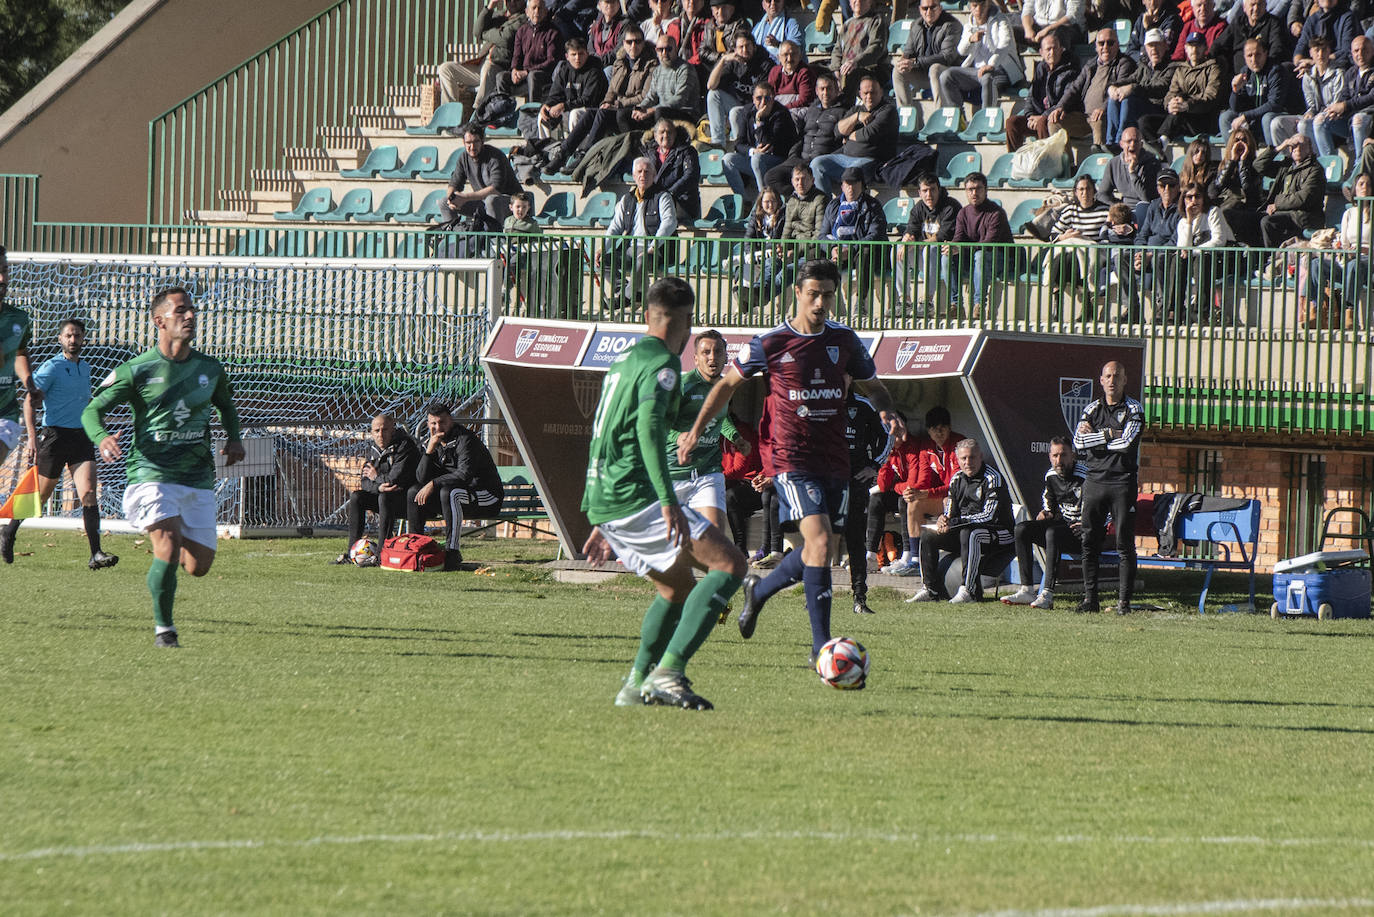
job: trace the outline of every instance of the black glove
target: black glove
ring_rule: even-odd
[[[875,466],[870,465],[862,468],[853,474],[853,482],[867,486],[875,482],[878,470]]]

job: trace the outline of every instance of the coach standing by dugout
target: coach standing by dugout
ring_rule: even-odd
[[[1077,610],[1081,613],[1100,612],[1098,596],[1098,570],[1108,511],[1115,523],[1119,564],[1119,599],[1117,614],[1130,614],[1136,567],[1134,531],[1135,505],[1138,489],[1139,439],[1146,418],[1141,403],[1126,395],[1126,371],[1123,363],[1112,361],[1103,366],[1100,380],[1104,396],[1085,407],[1073,437],[1074,448],[1087,467],[1082,504],[1082,530],[1085,597]]]

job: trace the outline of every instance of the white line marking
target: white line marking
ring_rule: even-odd
[[[1059,908],[1031,910],[1005,910],[979,913],[971,917],[1174,917],[1178,915],[1209,914],[1234,914],[1279,911],[1287,912],[1316,909],[1367,910],[1374,907],[1374,899],[1294,899],[1279,899],[1226,900],[1152,905],[1136,904],[1104,905],[1091,907]]]
[[[1114,836],[1062,835],[1042,838],[1027,835],[882,833],[878,832],[756,831],[701,833],[680,833],[643,830],[600,831],[559,830],[539,832],[476,831],[403,834],[325,835],[299,840],[273,839],[246,839],[196,840],[37,848],[28,851],[0,852],[0,863],[66,857],[75,858],[184,851],[277,848],[300,848],[335,845],[451,843],[535,843],[553,841],[614,841],[628,839],[652,839],[682,842],[753,841],[780,841],[880,842],[896,844],[1022,844],[1307,847],[1374,849],[1374,838],[1266,838],[1254,836]],[[1062,913],[1048,910],[1045,916]],[[1042,912],[1023,912],[1038,915]]]

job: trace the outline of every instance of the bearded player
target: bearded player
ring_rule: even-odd
[[[723,531],[725,523],[726,491],[723,463],[723,441],[727,439],[737,448],[747,453],[751,447],[727,414],[723,414],[704,430],[686,465],[677,461],[677,448],[681,431],[689,429],[695,420],[701,405],[722,374],[727,362],[726,341],[719,331],[709,329],[698,334],[694,341],[695,368],[682,375],[681,403],[677,417],[670,419],[666,453],[670,474],[681,503],[700,512],[708,521]]]
[[[128,484],[123,501],[126,518],[147,532],[155,554],[146,579],[152,599],[155,622],[155,647],[179,647],[173,617],[178,564],[195,578],[209,573],[216,551],[214,468],[210,432],[211,408],[216,409],[229,439],[220,452],[231,466],[245,456],[229,380],[219,361],[191,348],[196,332],[196,310],[186,289],[171,287],[154,295],[149,311],[158,336],[156,346],[115,369],[101,385],[80,419],[104,462],[125,459]],[[133,413],[133,442],[126,445],[104,427],[104,417],[119,404],[129,404]]]
[[[697,511],[681,505],[673,485],[664,448],[670,419],[677,415],[681,401],[680,356],[690,336],[695,294],[681,278],[657,280],[648,290],[645,311],[648,334],[612,362],[604,381],[594,419],[582,508],[594,528],[582,551],[595,564],[617,556],[629,571],[652,580],[658,591],[642,622],[640,647],[631,671],[614,702],[618,705],[657,704],[699,710],[711,710],[713,705],[695,693],[685,675],[685,666],[707,637],[729,599],[739,587],[747,565],[742,553]],[[705,567],[706,575],[697,582],[692,565]]]
[[[851,328],[829,319],[840,281],[840,272],[832,260],[812,260],[800,269],[794,289],[796,303],[792,317],[776,328],[755,337],[735,359],[708,396],[692,429],[683,435],[678,458],[689,455],[698,438],[747,378],[763,372],[768,380],[767,412],[771,419],[761,448],[770,453],[782,524],[798,526],[805,542],[801,550],[789,553],[765,579],[750,575],[744,579],[744,604],[737,621],[743,638],[752,637],[760,610],[769,597],[800,580],[804,583],[813,641],[812,659],[830,638],[831,586],[830,556],[833,536],[844,529],[850,488],[850,462],[846,431],[847,376],[866,395],[890,433],[900,438],[905,428],[865,346]]]

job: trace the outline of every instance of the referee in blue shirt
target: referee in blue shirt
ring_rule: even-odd
[[[94,448],[81,425],[81,413],[91,399],[90,364],[80,358],[86,332],[85,324],[80,319],[68,318],[60,326],[59,337],[62,353],[44,362],[33,374],[33,382],[24,407],[24,418],[28,436],[28,458],[37,468],[41,500],[46,501],[54,490],[64,468],[69,468],[81,503],[83,523],[91,554],[88,566],[92,571],[114,566],[119,557],[101,551],[99,509],[97,504]],[[6,564],[13,563],[15,538],[22,520],[13,519],[0,532],[0,556]],[[43,427],[36,433],[37,409],[43,407]]]

